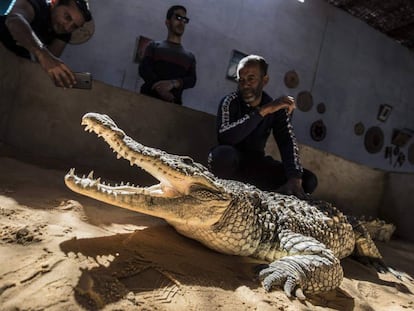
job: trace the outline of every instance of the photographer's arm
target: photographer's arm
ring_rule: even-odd
[[[18,0],[10,13],[7,17],[5,23],[10,33],[17,43],[26,49],[35,56],[42,68],[57,85],[71,87],[75,82],[75,78],[73,75],[71,70],[44,45],[34,32],[30,24],[33,20],[35,16],[35,12],[30,3],[25,0]],[[56,46],[55,51],[57,52],[61,49]]]

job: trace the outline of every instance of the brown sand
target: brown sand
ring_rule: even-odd
[[[307,301],[289,300],[280,289],[266,294],[256,279],[253,270],[256,264],[252,259],[223,255],[210,250],[197,243],[178,234],[162,220],[106,205],[70,192],[63,183],[64,171],[45,169],[4,157],[0,161],[0,310],[217,310],[414,310],[414,282],[407,279],[400,280],[389,274],[379,274],[372,268],[363,265],[350,258],[343,260],[345,278],[340,288],[330,292],[310,297]],[[414,244],[393,240],[389,243],[379,245],[387,263],[410,276],[414,276]]]

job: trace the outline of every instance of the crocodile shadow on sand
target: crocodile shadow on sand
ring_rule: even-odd
[[[107,305],[118,301],[126,297],[130,293],[141,296],[146,294],[154,296],[161,303],[168,303],[174,300],[177,295],[182,296],[193,287],[211,287],[234,291],[241,286],[246,286],[252,290],[268,297],[270,303],[275,293],[267,293],[262,289],[255,273],[255,268],[260,262],[251,258],[221,254],[205,247],[198,242],[179,235],[174,229],[167,225],[163,225],[140,230],[126,234],[121,234],[105,237],[82,239],[72,239],[61,243],[60,248],[66,255],[75,254],[78,259],[90,262],[91,268],[84,268],[75,289],[75,298],[79,304],[89,310],[99,310]],[[338,288],[329,292],[308,296],[309,303],[318,306],[338,307],[342,310],[353,310],[355,305],[354,299],[344,289]],[[357,274],[353,272],[353,267],[361,264],[350,257],[344,260],[345,277],[366,281],[389,287],[396,288],[402,292],[406,292],[405,287],[397,281],[389,282],[380,279],[373,267],[366,267],[364,274]],[[103,256],[112,258],[106,265],[98,264],[96,259]]]
[[[83,306],[88,309],[99,309],[110,303],[118,301],[130,292],[137,294],[159,290],[175,288],[164,300],[169,301],[179,292],[183,290],[182,286],[197,286],[216,287],[228,290],[234,290],[243,284],[251,288],[260,288],[260,284],[255,280],[254,269],[256,263],[251,258],[225,255],[209,250],[196,241],[184,237],[178,234],[168,224],[124,234],[119,234],[107,237],[84,239],[72,239],[61,243],[60,248],[66,254],[75,254],[78,259],[84,261],[89,260],[93,268],[82,270],[82,274],[75,289],[75,298]],[[110,257],[114,259],[106,265],[96,265],[96,258],[103,256]],[[227,277],[222,277],[224,272]]]

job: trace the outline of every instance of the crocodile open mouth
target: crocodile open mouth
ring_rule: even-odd
[[[172,188],[164,185],[160,181],[160,183],[152,186],[146,187],[140,187],[133,184],[121,182],[120,184],[111,184],[101,180],[101,178],[94,178],[92,170],[87,177],[85,174],[82,178],[77,176],[73,167],[65,177],[66,184],[72,189],[71,185],[75,185],[82,188],[87,189],[95,188],[99,192],[110,194],[115,196],[120,195],[142,194],[143,195],[163,197],[169,197],[171,198],[180,196],[180,194]]]
[[[208,189],[215,190],[216,187],[213,181],[208,178],[209,173],[205,167],[195,162],[190,158],[186,156],[182,156],[172,155],[158,149],[145,146],[137,142],[125,134],[108,116],[95,113],[88,113],[82,119],[82,123],[85,127],[85,131],[94,132],[98,137],[102,137],[116,155],[118,159],[122,158],[128,160],[131,166],[135,165],[143,169],[159,181],[159,183],[148,187],[140,187],[126,183],[112,185],[108,183],[102,182],[100,178],[93,178],[93,171],[87,176],[79,177],[75,175],[75,170],[71,169],[65,177],[65,182],[68,187],[75,191],[92,190],[115,196],[120,195],[125,195],[140,194],[145,196],[169,198],[174,198],[189,194],[193,189],[202,187]]]

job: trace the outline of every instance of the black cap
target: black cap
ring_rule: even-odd
[[[82,14],[86,22],[90,21],[92,18],[91,11],[90,13],[88,2],[84,0],[74,0],[75,3],[77,7],[78,7]]]

